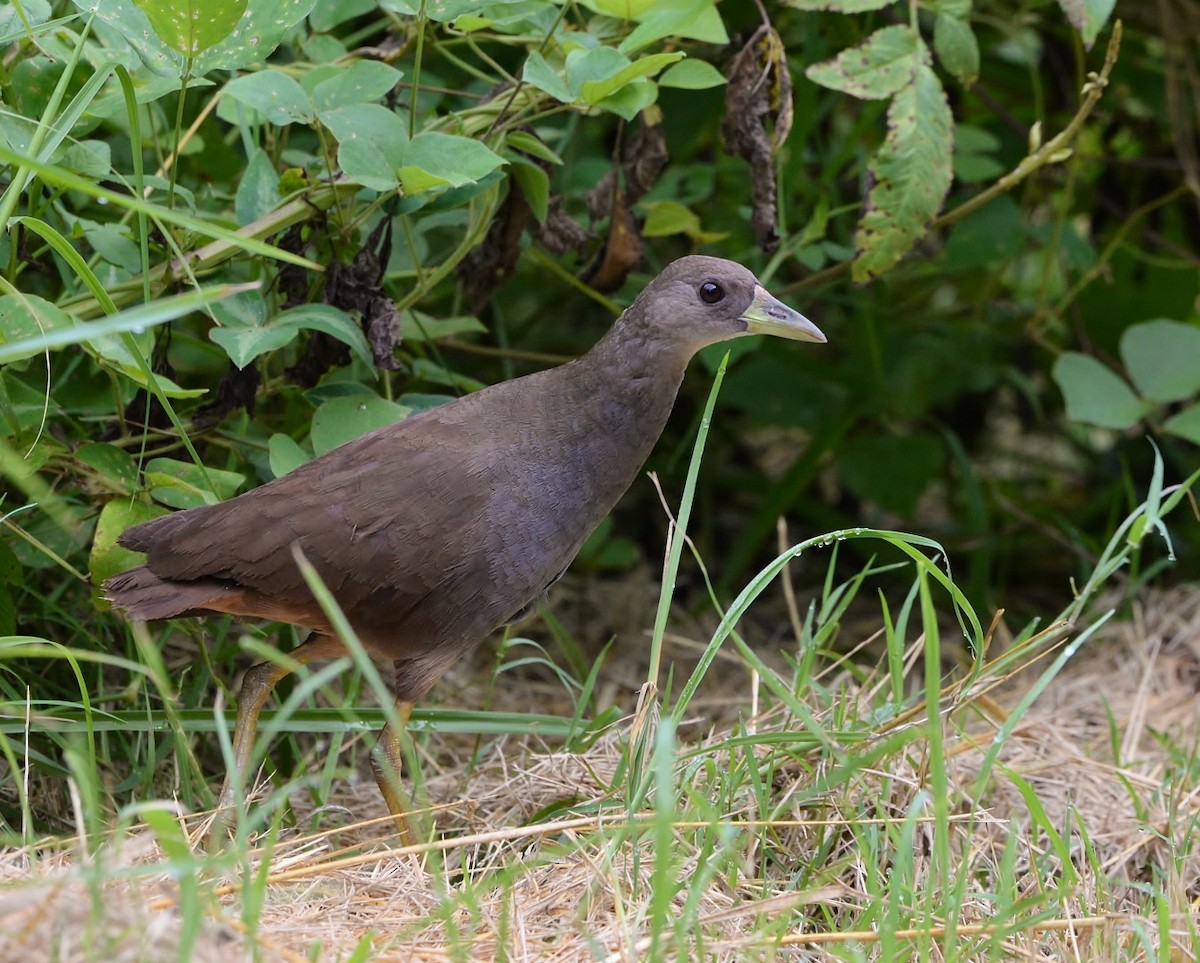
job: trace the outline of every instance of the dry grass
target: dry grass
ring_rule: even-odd
[[[1006,738],[977,807],[972,794],[992,738],[1044,665],[999,680],[985,677],[959,699],[946,727],[953,881],[962,883],[953,921],[923,914],[925,887],[935,886],[936,830],[923,797],[930,776],[924,741],[907,741],[826,793],[818,786],[830,772],[797,756],[771,758],[769,787],[737,789],[720,808],[724,823],[675,817],[669,829],[674,886],[664,907],[654,897],[661,815],[648,810],[633,821],[612,807],[597,815],[621,767],[630,726],[623,723],[578,755],[514,737],[493,742],[464,776],[450,740],[428,762],[426,789],[438,828],[433,843],[405,850],[389,847],[385,815],[370,780],[342,785],[335,803],[362,820],[316,834],[284,830],[270,855],[266,887],[254,883],[265,854],[249,853],[249,874],[207,879],[194,891],[178,882],[215,869],[204,863],[166,865],[160,829],[135,828],[81,862],[69,840],[4,853],[0,869],[0,960],[175,961],[186,944],[191,960],[510,960],[775,959],[880,959],[917,945],[903,931],[916,918],[937,956],[940,928],[953,923],[958,959],[1196,959],[1194,914],[1200,902],[1199,790],[1195,779],[1200,738],[1200,591],[1147,592],[1128,621],[1108,624],[1067,664]],[[720,791],[742,757],[768,760],[771,744],[730,745],[731,726],[726,724],[677,748],[675,757],[710,761],[690,771],[681,799]],[[844,673],[823,679],[842,706],[869,706],[872,683]],[[794,723],[772,708],[742,729],[764,737]],[[302,792],[292,799],[304,827],[312,805]],[[907,831],[913,841],[906,864],[896,843]],[[1020,898],[998,915],[1004,885]],[[1153,882],[1165,896],[1157,904],[1146,896]],[[688,933],[675,932],[673,920],[687,918]]]

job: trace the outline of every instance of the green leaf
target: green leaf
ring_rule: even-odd
[[[373,355],[358,322],[345,312],[331,305],[317,303],[302,305],[282,312],[269,322],[270,328],[317,330],[334,338],[348,346],[360,362],[369,367],[373,366]]]
[[[726,78],[712,65],[702,60],[688,59],[670,66],[658,79],[659,86],[686,89],[706,89],[726,84]]]
[[[468,137],[427,131],[415,136],[405,150],[403,165],[398,172],[406,193],[415,193],[422,188],[417,188],[419,172],[456,187],[475,182],[507,162],[481,142]]]
[[[370,431],[396,423],[406,417],[411,412],[408,408],[372,394],[361,393],[353,395],[333,398],[321,405],[314,415],[310,431],[311,442],[315,453],[321,455],[345,443]]]
[[[168,46],[186,57],[193,58],[224,40],[230,35],[246,10],[248,0],[134,0],[135,5],[144,12],[158,37]]]
[[[130,493],[137,491],[140,486],[137,465],[131,455],[123,449],[111,444],[97,442],[84,444],[75,450],[74,457],[80,463],[94,470],[103,478],[112,483],[113,489],[119,492]]]
[[[194,68],[195,75],[202,76],[214,70],[235,70],[264,63],[286,35],[311,12],[318,0],[249,0],[245,14],[227,38],[197,58]]]
[[[310,122],[314,115],[308,96],[298,82],[282,71],[269,68],[258,72],[244,75],[233,80],[224,87],[224,97],[245,105],[265,117],[268,122],[277,126],[285,126],[294,122]],[[225,115],[237,113],[227,107],[222,118],[234,122],[237,118]]]
[[[0,362],[9,363],[42,353],[46,348],[41,342],[41,336],[53,331],[71,329],[77,325],[73,318],[55,305],[36,295],[7,294],[0,297]]]
[[[661,0],[635,17],[640,23],[622,42],[618,48],[623,54],[630,55],[666,37],[680,37],[718,45],[729,44],[729,37],[712,0]]]
[[[569,87],[550,66],[541,53],[535,50],[528,55],[522,73],[522,80],[563,103],[570,103],[575,99]]]
[[[1126,383],[1105,365],[1090,356],[1075,352],[1065,352],[1056,360],[1051,374],[1064,395],[1067,416],[1072,420],[1112,429],[1126,429],[1138,422],[1151,407],[1144,402],[1140,401]]]
[[[235,218],[239,224],[244,226],[266,215],[280,203],[280,195],[279,190],[280,178],[268,154],[260,148],[255,148],[252,153],[243,173],[235,196]]]
[[[978,78],[980,66],[980,56],[978,42],[967,19],[939,12],[935,20],[934,29],[934,49],[945,68],[964,84],[970,84]]]
[[[430,341],[465,334],[486,333],[487,329],[476,317],[467,315],[442,318],[435,318],[415,310],[409,310],[401,313],[401,338],[406,341]]]
[[[167,513],[164,509],[142,499],[117,498],[107,502],[101,510],[95,529],[89,560],[89,571],[93,584],[99,584],[111,576],[142,563],[144,556],[118,545],[117,540],[124,531],[132,526]]]
[[[397,187],[400,182],[397,173],[403,163],[408,140],[406,125],[396,113],[377,104],[355,104],[320,112],[319,119],[338,142],[338,162],[344,174],[356,183],[374,190],[385,191]]]
[[[658,93],[658,84],[646,78],[639,78],[622,87],[615,93],[605,98],[596,105],[600,109],[616,114],[631,123],[643,110],[656,102]]]
[[[537,165],[524,161],[514,161],[510,168],[510,174],[517,183],[527,203],[539,223],[544,223],[548,213],[550,186],[548,175]]]
[[[879,29],[857,46],[845,50],[831,60],[811,65],[806,69],[806,76],[815,83],[863,99],[884,99],[912,86],[919,69],[929,61],[928,52],[918,35],[907,26],[897,25]]]
[[[783,0],[784,4],[793,8],[806,11],[830,11],[847,14],[872,11],[881,9],[892,4],[896,0]]]
[[[423,4],[418,0],[386,0],[380,5],[384,9],[411,16],[423,13],[431,20],[438,22],[447,22],[455,20],[459,17],[474,14],[484,8],[521,2],[521,0],[430,0]]]
[[[310,460],[313,456],[303,448],[289,436],[281,433],[275,433],[268,439],[268,447],[269,465],[272,473],[277,478],[286,474]]]
[[[526,131],[514,130],[506,133],[505,140],[508,146],[514,149],[556,165],[563,165],[563,160],[538,137]]]
[[[1090,49],[1099,33],[1109,18],[1115,6],[1115,0],[1059,0],[1059,4],[1072,26],[1080,32],[1086,48]]]
[[[923,64],[917,69],[914,82],[897,93],[888,108],[888,135],[869,167],[874,182],[867,200],[867,211],[859,222],[855,237],[857,256],[852,269],[854,281],[864,282],[890,268],[911,248],[940,209],[952,180],[953,120],[944,90],[933,71]]]
[[[1125,330],[1120,341],[1120,352],[1131,380],[1140,394],[1151,401],[1167,403],[1188,399],[1200,392],[1200,328],[1169,319],[1156,319],[1134,325]]]
[[[250,65],[261,65],[275,49],[286,33],[311,12],[317,0],[248,0],[243,4],[244,12],[224,39],[199,51],[192,65],[192,76],[199,78],[214,70],[237,70]],[[186,63],[181,48],[192,41],[189,27],[182,28],[185,35],[178,46],[170,45],[160,38],[146,13],[131,0],[73,0],[76,7],[95,18],[101,24],[112,29],[148,68],[161,76],[180,77]],[[175,3],[159,0],[156,6],[194,9],[199,13],[217,5],[229,16],[229,5],[241,0],[179,0]],[[156,96],[162,96],[170,87],[155,88]],[[207,34],[206,29],[195,36],[196,41]]]
[[[232,327],[214,327],[209,330],[209,338],[223,349],[231,360],[240,370],[261,354],[283,347],[298,337],[299,332],[297,328],[257,327]]]
[[[661,53],[643,57],[597,80],[585,80],[581,83],[580,92],[584,101],[592,105],[598,104],[635,80],[652,76],[660,71],[666,66],[684,58],[684,53]]]
[[[1200,445],[1200,404],[1195,404],[1169,418],[1163,425],[1164,430],[1179,437],[1184,438]]]
[[[403,72],[389,65],[376,61],[355,61],[349,67],[340,69],[330,78],[319,83],[312,89],[311,100],[317,110],[323,111],[353,104],[374,102],[386,96],[403,77]]]
[[[701,225],[698,216],[684,205],[672,200],[646,201],[642,206],[648,211],[642,232],[645,237],[667,236],[675,234],[698,235],[701,231]]]
[[[181,509],[216,503],[232,497],[245,480],[245,476],[238,473],[207,467],[207,477],[196,464],[169,458],[154,458],[147,462],[144,468],[145,479],[152,498],[171,507]]]

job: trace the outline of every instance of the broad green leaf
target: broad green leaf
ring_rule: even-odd
[[[538,137],[526,131],[514,130],[506,133],[505,140],[508,146],[514,149],[556,165],[561,165],[564,161]]]
[[[244,367],[261,354],[283,347],[298,337],[299,329],[290,327],[214,327],[209,330],[209,338],[223,349],[234,364],[240,369]]]
[[[1200,327],[1168,319],[1157,319],[1133,325],[1125,330],[1120,341],[1120,352],[1132,382],[1142,396],[1152,401],[1168,403],[1188,399],[1200,392]]]
[[[276,478],[283,476],[308,461],[313,457],[310,453],[306,451],[289,436],[281,433],[276,433],[269,438],[268,445],[269,464],[271,471]]]
[[[385,0],[379,5],[384,9],[410,16],[415,16],[422,13],[430,19],[439,22],[447,22],[455,20],[459,17],[474,14],[485,8],[511,3],[518,3],[522,0],[428,0],[424,3],[419,0]]]
[[[96,442],[82,445],[74,451],[74,456],[77,461],[91,468],[104,478],[111,482],[114,490],[131,494],[139,489],[138,468],[132,456],[123,449],[111,444]]]
[[[967,19],[940,12],[935,19],[934,30],[934,49],[945,68],[964,84],[970,84],[978,78],[980,65],[980,56],[978,42]]]
[[[656,5],[657,0],[584,0],[584,5],[597,12],[612,17],[627,20],[631,20],[643,15]]]
[[[639,78],[624,86],[615,93],[599,102],[596,106],[619,116],[631,123],[643,110],[656,102],[659,88],[656,83],[646,78]]]
[[[158,37],[169,47],[188,58],[194,58],[227,38],[245,12],[248,0],[134,0],[135,5],[145,13]]]
[[[702,60],[688,59],[670,66],[658,79],[659,86],[687,89],[705,89],[726,84],[726,79],[714,66]]]
[[[26,31],[25,20],[32,26],[38,26],[49,20],[53,12],[48,0],[23,0],[20,11],[11,2],[0,6],[0,41],[11,42],[23,37]]]
[[[1151,407],[1138,399],[1126,383],[1110,369],[1093,357],[1075,352],[1065,352],[1055,362],[1051,374],[1064,395],[1067,416],[1072,420],[1112,429],[1126,429],[1138,422]]]
[[[1163,425],[1164,430],[1179,437],[1184,438],[1200,445],[1200,404],[1194,404],[1169,418]]]
[[[531,210],[539,223],[544,223],[548,212],[550,186],[547,174],[537,165],[524,161],[514,161],[510,168],[511,175],[518,185]]]
[[[107,142],[95,140],[85,140],[69,144],[61,153],[60,164],[66,168],[89,178],[100,179],[107,177],[112,167],[111,147]]]
[[[311,11],[317,0],[246,0],[243,14],[226,37],[213,45],[201,49],[192,65],[192,76],[202,77],[214,69],[233,70],[264,63],[285,35]],[[181,76],[185,66],[185,57],[178,47],[169,45],[159,38],[146,13],[131,0],[72,0],[77,8],[94,17],[101,26],[97,33],[105,34],[105,28],[117,35],[137,56],[127,64],[132,68],[138,60],[160,76]],[[212,4],[198,0],[178,0],[180,4],[193,3],[198,13],[218,4],[224,7],[232,0],[215,0]],[[171,88],[166,86],[153,88],[154,96],[160,96]]]
[[[124,531],[132,526],[167,513],[164,509],[145,500],[123,497],[110,500],[102,508],[95,529],[89,561],[89,573],[93,583],[98,585],[111,576],[142,563],[144,556],[118,545],[117,540]]]
[[[647,201],[642,205],[648,212],[642,231],[645,237],[656,237],[677,234],[698,235],[701,230],[700,221],[696,214],[684,205],[672,200]]]
[[[507,162],[481,142],[468,137],[426,131],[415,136],[405,150],[403,167],[399,173],[407,193],[415,192],[405,174],[404,169],[416,168],[434,176],[443,182],[457,187],[476,181]]]
[[[567,85],[548,63],[540,52],[535,50],[528,55],[522,73],[523,81],[541,90],[562,103],[569,103],[573,101],[574,97]]]
[[[403,77],[403,73],[392,66],[376,61],[356,61],[348,67],[340,69],[332,77],[319,83],[312,90],[311,101],[318,110],[323,111],[358,103],[368,103],[376,101],[387,95]]]
[[[264,63],[286,35],[312,11],[317,0],[248,0],[246,14],[237,24],[230,36],[197,58],[194,68],[196,75],[201,76],[213,70],[235,70]]]
[[[476,317],[467,315],[442,318],[435,318],[415,310],[411,310],[401,313],[401,336],[403,340],[428,341],[465,334],[486,333],[487,329]]]
[[[638,25],[617,48],[623,53],[630,56],[642,49],[666,37],[680,37],[718,45],[729,44],[729,37],[712,0],[660,0],[650,8],[634,18],[639,21]]]
[[[928,51],[917,34],[904,24],[880,28],[857,46],[843,50],[836,58],[809,66],[805,75],[815,83],[863,99],[883,99],[912,86],[919,68],[929,62]]]
[[[163,457],[151,459],[144,467],[144,475],[152,498],[173,508],[187,508],[216,503],[232,497],[245,480],[245,476],[238,473],[207,467],[207,480],[199,467],[193,463]]]
[[[74,328],[76,323],[73,318],[55,305],[33,294],[24,295],[11,294],[0,296],[0,362],[8,363],[42,353],[46,348],[39,345],[39,337],[52,331]]]
[[[639,59],[600,79],[582,81],[580,92],[585,102],[594,105],[599,103],[630,83],[635,80],[655,75],[666,66],[682,59],[685,54],[676,52],[653,54]]]
[[[258,72],[243,75],[233,80],[224,87],[224,98],[243,104],[261,114],[269,122],[277,126],[285,126],[294,122],[310,122],[313,118],[313,111],[307,95],[299,83],[282,71],[269,68]],[[233,113],[227,107],[225,113]]]
[[[346,176],[355,182],[371,189],[382,191],[393,189],[399,185],[398,170],[404,163],[404,156],[408,141],[406,125],[397,114],[380,105],[372,104],[355,104],[320,112],[319,119],[338,142],[338,162]]]
[[[784,4],[793,8],[806,11],[829,11],[847,14],[878,10],[893,4],[897,0],[783,0]]]
[[[396,423],[406,417],[411,412],[408,408],[372,394],[365,393],[333,398],[321,405],[314,414],[310,431],[311,442],[316,455],[321,455],[345,443],[370,431]]]
[[[1059,0],[1059,5],[1073,27],[1080,32],[1085,46],[1090,49],[1099,33],[1109,18],[1115,6],[1115,0]]]
[[[360,362],[369,367],[373,367],[373,359],[370,348],[358,322],[345,312],[330,305],[317,303],[299,306],[282,312],[269,322],[270,328],[315,330],[326,334],[347,345]]]
[[[378,5],[376,0],[326,0],[317,5],[309,17],[309,25],[315,31],[324,33],[349,20],[376,10]]]
[[[888,135],[869,166],[874,181],[867,200],[867,208],[854,234],[857,254],[852,271],[855,281],[864,282],[890,268],[908,251],[940,209],[952,179],[953,120],[945,94],[933,70],[922,64],[918,69],[913,83],[896,93],[888,108]]]
[[[244,226],[253,222],[266,215],[281,203],[280,178],[268,154],[260,148],[254,148],[249,161],[244,170],[235,197],[234,211],[237,223]]]

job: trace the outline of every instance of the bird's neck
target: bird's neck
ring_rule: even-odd
[[[603,403],[592,409],[602,427],[627,430],[635,425],[650,436],[651,447],[664,425],[672,407],[691,355],[684,347],[648,337],[641,325],[631,322],[627,316],[621,318],[600,341],[578,363],[585,373],[577,384],[587,392],[604,385]]]

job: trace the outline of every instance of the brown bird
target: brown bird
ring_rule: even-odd
[[[287,474],[224,503],[181,511],[134,526],[121,535],[120,544],[147,554],[146,563],[107,580],[107,597],[131,619],[149,620],[220,613],[296,624],[313,633],[289,655],[296,663],[338,657],[347,652],[295,564],[294,545],[310,560],[370,655],[394,663],[397,726],[384,726],[372,756],[373,771],[403,841],[411,841],[398,779],[401,769],[400,734],[414,702],[422,698],[453,663],[497,628],[516,620],[542,597],[633,481],[661,433],[689,361],[700,347],[758,332],[814,343],[827,340],[814,324],[767,293],[748,269],[728,260],[692,255],[673,262],[652,281],[592,350],[568,364],[495,385],[357,438]],[[221,798],[221,825],[228,827],[237,784],[251,760],[258,716],[273,687],[290,669],[269,660],[248,670],[240,692],[234,738],[234,770],[227,774]]]

